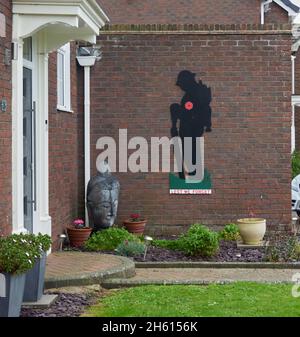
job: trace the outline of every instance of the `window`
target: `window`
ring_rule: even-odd
[[[68,43],[57,50],[57,109],[65,111],[71,111],[70,78],[70,44]]]

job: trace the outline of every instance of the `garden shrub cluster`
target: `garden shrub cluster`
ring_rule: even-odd
[[[153,244],[160,247],[169,249],[173,249],[182,251],[188,255],[193,255],[212,256],[218,251],[219,247],[219,240],[218,233],[210,230],[205,226],[201,224],[193,224],[186,233],[182,235],[176,240],[154,240]]]
[[[135,235],[130,233],[126,229],[122,228],[112,227],[98,232],[97,232],[90,236],[90,238],[84,243],[84,248],[89,251],[110,251],[116,249],[119,245],[125,241],[131,242],[132,241],[138,242],[140,241]]]
[[[236,241],[239,237],[239,231],[238,226],[234,224],[230,224],[226,225],[222,231],[218,232],[212,231],[207,227],[201,224],[193,224],[186,233],[182,235],[176,240],[154,240],[153,245],[163,248],[175,250],[179,250],[183,252],[188,255],[193,255],[212,256],[216,254],[219,248],[219,241],[221,240]]]

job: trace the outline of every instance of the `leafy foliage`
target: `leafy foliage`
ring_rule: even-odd
[[[181,242],[178,238],[178,240],[167,240],[163,239],[165,240],[153,240],[152,245],[158,247],[164,248],[172,250],[181,250]]]
[[[291,162],[292,170],[292,180],[295,177],[300,174],[300,152],[299,152],[295,150],[292,154]]]
[[[194,255],[199,254],[203,256],[212,256],[218,251],[219,247],[219,242],[218,233],[211,231],[205,226],[201,224],[193,224],[189,229],[186,234],[185,234],[180,238],[182,249],[186,254],[190,255]]]
[[[178,250],[182,251],[188,255],[195,255],[199,254],[203,256],[212,256],[218,251],[219,247],[219,240],[218,233],[211,231],[205,226],[201,224],[193,224],[186,233],[181,236],[176,240],[154,240],[153,244],[160,247],[170,249]]]
[[[237,225],[232,223],[225,225],[225,226],[222,231],[219,232],[219,238],[228,241],[235,241],[239,238],[240,234],[239,233],[239,229]]]
[[[122,242],[126,241],[140,241],[135,235],[130,233],[126,229],[122,228],[112,227],[107,229],[100,231],[94,234],[85,242],[84,247],[86,250],[93,251],[107,251],[116,249]]]
[[[138,256],[144,254],[145,250],[145,246],[143,243],[134,241],[127,241],[127,240],[118,245],[118,246],[116,249],[117,253],[120,255],[130,257]]]
[[[36,235],[32,234],[13,234],[7,237],[0,237],[0,272],[15,274],[20,274],[25,272],[32,268],[36,259],[38,259],[43,253],[49,249],[51,244],[51,240],[49,236],[40,234]]]

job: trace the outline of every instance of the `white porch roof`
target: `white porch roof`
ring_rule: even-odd
[[[17,0],[13,0],[13,39],[25,38],[33,35],[38,32],[43,32],[45,40],[47,40],[47,50],[51,51],[71,40],[80,40],[95,43],[100,30],[109,20],[109,19],[99,5],[96,0]]]

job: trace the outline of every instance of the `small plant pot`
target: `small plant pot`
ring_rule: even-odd
[[[44,252],[41,258],[37,259],[35,263],[33,268],[26,273],[26,278],[24,294],[23,301],[26,302],[36,302],[40,300],[43,294],[46,265],[47,254]]]
[[[26,274],[16,275],[4,273],[0,273],[0,317],[19,317],[22,303],[23,299],[25,283],[26,278]]]
[[[244,219],[239,219],[237,220],[237,224],[239,228],[240,234],[245,245],[246,244],[253,245],[260,244],[263,240],[264,236],[266,232],[266,220],[262,218],[242,218]]]
[[[84,242],[88,240],[92,231],[92,228],[82,228],[78,229],[69,227],[67,227],[68,239],[69,237],[70,244],[72,247],[76,247],[78,248],[83,246]]]
[[[142,235],[144,232],[147,220],[145,219],[141,221],[138,221],[134,222],[128,219],[123,222],[123,226],[127,229],[127,231],[136,235]]]

